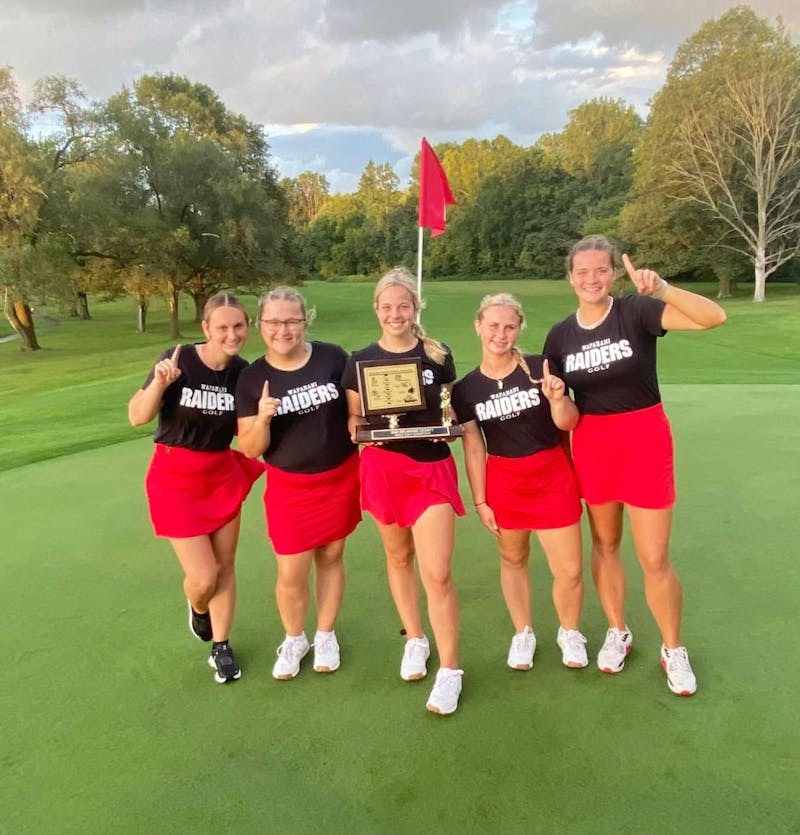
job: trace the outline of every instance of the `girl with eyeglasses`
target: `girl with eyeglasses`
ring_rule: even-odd
[[[348,354],[338,345],[307,339],[307,329],[314,316],[300,293],[289,287],[278,287],[264,294],[259,302],[258,327],[266,348],[264,356],[254,361],[240,377],[236,393],[239,447],[248,457],[264,456],[267,480],[264,498],[267,530],[277,561],[276,601],[285,632],[273,669],[273,678],[289,681],[299,674],[301,662],[313,644],[315,672],[332,673],[340,667],[340,649],[334,627],[345,589],[344,541],[361,520],[357,448],[351,441],[347,425],[347,404],[341,380]],[[312,645],[305,635],[305,621],[309,603],[309,575],[314,565],[317,626]]]

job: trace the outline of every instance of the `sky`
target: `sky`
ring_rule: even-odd
[[[11,65],[24,101],[37,78],[57,73],[76,79],[90,97],[100,101],[147,73],[176,73],[211,87],[228,108],[266,127],[275,167],[283,178],[308,170],[324,172],[334,192],[354,192],[366,162],[392,163],[404,187],[422,136],[435,143],[503,135],[526,147],[543,133],[562,131],[573,108],[595,97],[622,99],[646,118],[649,98],[662,86],[676,47],[710,18],[718,17],[737,3],[713,0],[435,0],[123,0],[0,0],[0,65]],[[800,39],[800,4],[795,0],[750,0],[750,8],[773,24],[780,15],[795,39]]]

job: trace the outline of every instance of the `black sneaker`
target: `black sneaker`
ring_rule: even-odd
[[[201,641],[208,642],[212,640],[212,627],[210,615],[208,612],[201,614],[194,611],[191,603],[187,600],[189,611],[189,628],[193,635]]]
[[[239,679],[241,676],[241,670],[236,660],[232,649],[227,641],[213,645],[211,653],[208,660],[209,665],[215,669],[214,679],[218,683],[224,683]]]

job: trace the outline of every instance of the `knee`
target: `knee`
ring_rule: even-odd
[[[669,576],[674,576],[674,572],[672,566],[668,553],[665,551],[642,554],[639,554],[639,560],[645,577],[649,579],[662,579]]]
[[[621,541],[621,535],[612,535],[600,537],[594,536],[592,542],[592,550],[593,556],[603,559],[612,559],[619,558]]]
[[[386,556],[387,564],[390,569],[400,570],[407,569],[413,566],[415,555],[413,547],[404,546],[386,549]]]
[[[199,598],[205,600],[211,599],[216,589],[218,581],[218,576],[217,572],[205,572],[202,574],[197,574],[186,577],[186,583],[191,589],[192,595],[195,599]]]
[[[515,569],[527,568],[529,554],[527,550],[521,550],[505,547],[501,544],[499,552],[502,567],[506,568]]]
[[[318,550],[315,555],[315,564],[318,570],[324,571],[338,568],[343,565],[342,556],[342,547],[327,547]]]

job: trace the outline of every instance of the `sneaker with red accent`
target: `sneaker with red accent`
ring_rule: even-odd
[[[668,686],[672,693],[681,696],[691,696],[697,691],[697,682],[689,661],[687,650],[682,646],[670,649],[662,645],[661,652],[661,666],[666,672]]]
[[[626,660],[632,649],[632,633],[627,628],[623,630],[613,627],[608,629],[606,637],[597,657],[597,665],[600,670],[606,673],[615,674],[622,671]]]

